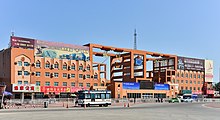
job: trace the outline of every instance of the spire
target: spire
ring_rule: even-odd
[[[134,49],[136,50],[137,49],[137,45],[136,36],[137,36],[136,29],[134,31]]]

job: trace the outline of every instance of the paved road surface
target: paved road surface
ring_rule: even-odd
[[[105,108],[94,107],[83,109],[85,108],[74,108],[68,109],[64,108],[54,109],[33,109],[13,110],[0,110],[0,120],[219,120],[220,118],[220,108],[210,108],[210,106],[206,106],[202,103],[182,103],[170,104],[166,103],[162,104],[161,103],[155,104],[140,104],[134,105],[128,108],[124,108],[120,106],[117,106]]]

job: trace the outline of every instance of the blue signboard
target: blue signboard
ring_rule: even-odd
[[[143,64],[143,60],[140,56],[136,56],[138,57],[135,57],[134,62],[135,66],[141,66]]]
[[[170,85],[168,84],[155,84],[154,87],[155,90],[169,90],[170,89]]]
[[[129,89],[136,90],[140,89],[140,84],[135,82],[123,82],[123,89]]]

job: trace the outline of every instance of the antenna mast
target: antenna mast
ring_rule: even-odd
[[[135,51],[137,49],[137,45],[136,36],[137,38],[136,28],[134,31],[134,47]]]

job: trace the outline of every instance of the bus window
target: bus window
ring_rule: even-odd
[[[85,99],[91,99],[91,95],[89,94],[85,94]]]
[[[85,94],[81,93],[82,94],[79,94],[78,98],[81,99],[85,99]]]
[[[98,93],[96,93],[95,96],[96,99],[101,99],[101,95]]]
[[[111,97],[111,95],[110,94],[106,94],[106,99],[110,99]]]
[[[101,95],[101,99],[105,99],[105,94],[102,93]]]

